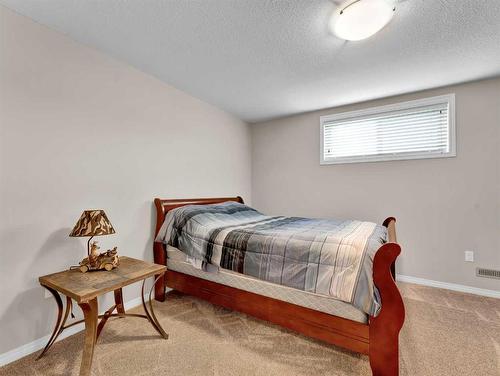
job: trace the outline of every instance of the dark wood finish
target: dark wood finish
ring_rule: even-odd
[[[154,247],[154,261],[156,264],[167,265],[167,261],[166,252],[162,243],[154,242],[153,249]],[[162,302],[165,301],[165,291],[166,283],[165,278],[158,280],[154,286],[155,294],[155,299]],[[159,277],[156,274],[155,277]]]
[[[90,375],[94,348],[96,342],[109,318],[114,317],[137,317],[147,319],[164,339],[169,338],[155,316],[151,300],[154,283],[149,292],[149,311],[144,298],[144,285],[146,279],[159,273],[159,278],[163,278],[166,269],[165,265],[159,265],[127,257],[120,257],[120,267],[111,271],[82,273],[78,270],[69,270],[45,276],[39,278],[40,283],[54,295],[58,308],[58,313],[55,327],[53,333],[44,349],[37,359],[41,358],[49,349],[63,330],[85,321],[85,335],[83,355],[80,372],[80,376]],[[142,280],[142,302],[146,315],[126,313],[124,308],[122,287],[126,286]],[[98,315],[98,308],[97,297],[111,291],[114,293],[115,304],[102,315]],[[76,300],[84,314],[84,319],[65,325],[67,319],[72,309],[72,299]],[[63,316],[63,305],[59,293],[66,295],[66,310]],[[116,309],[117,313],[113,313]]]
[[[381,297],[382,309],[377,317],[370,318],[369,328],[370,348],[369,355],[371,368],[374,376],[395,375],[399,375],[399,333],[404,322],[405,312],[402,298],[391,273],[388,273],[401,251],[399,244],[393,242],[389,242],[381,246],[377,252],[374,259],[373,272],[374,283],[378,287]],[[390,223],[394,226],[394,221]]]
[[[388,242],[380,247],[374,258],[373,272],[374,282],[380,293],[383,307],[377,317],[370,317],[367,324],[357,322],[292,304],[174,271],[168,270],[164,279],[158,279],[155,288],[155,298],[162,302],[165,298],[165,286],[181,292],[196,296],[212,303],[245,313],[266,320],[311,337],[360,353],[369,355],[373,376],[398,376],[399,370],[398,335],[404,321],[404,305],[394,280],[395,274],[395,261],[401,250],[396,238],[395,218],[389,217],[383,223],[388,232]],[[154,199],[157,210],[157,221],[155,234],[157,234],[168,211],[174,208],[189,204],[210,204],[231,201],[243,202],[242,197],[224,198],[181,200],[168,200]],[[166,251],[163,244],[154,242],[154,262],[166,265]]]
[[[175,271],[167,270],[167,286],[175,290],[204,299],[214,304],[245,313],[266,321],[271,322],[329,343],[338,345],[356,352],[369,354],[369,334],[368,325],[299,306],[286,302],[220,284]]]

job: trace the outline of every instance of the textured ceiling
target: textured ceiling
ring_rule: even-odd
[[[86,44],[95,47],[195,96],[251,122],[302,112],[499,75],[500,71],[500,0],[399,0],[394,20],[373,38],[358,42],[345,42],[330,34],[326,25],[336,4],[328,0],[67,0],[0,0],[1,4]]]

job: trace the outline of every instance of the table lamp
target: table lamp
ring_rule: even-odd
[[[91,239],[95,236],[115,234],[115,230],[103,210],[85,210],[69,235],[71,237],[90,237],[87,244],[87,248],[88,256],[90,256],[90,243]]]

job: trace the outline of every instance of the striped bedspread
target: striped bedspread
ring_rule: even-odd
[[[191,258],[263,280],[318,294],[326,295],[349,303],[368,314],[376,315],[380,308],[378,293],[373,283],[372,270],[373,258],[380,245],[386,241],[386,228],[373,223],[350,220],[312,219],[299,217],[267,216],[245,205],[233,202],[211,205],[188,205],[169,211],[155,240],[177,248]]]

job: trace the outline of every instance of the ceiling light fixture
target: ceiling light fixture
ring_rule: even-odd
[[[330,27],[334,34],[340,38],[351,41],[356,41],[368,38],[379,31],[390,22],[394,14],[395,7],[385,0],[357,0],[350,3],[346,6],[338,10],[336,10],[330,22]]]

